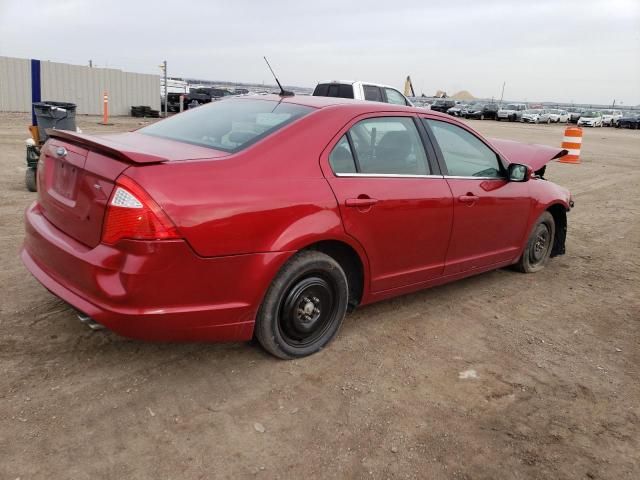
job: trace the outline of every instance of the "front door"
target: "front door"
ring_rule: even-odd
[[[371,292],[376,292],[421,282],[442,275],[452,222],[453,204],[449,187],[441,175],[433,175],[433,164],[428,160],[414,116],[397,116],[365,118],[353,123],[348,130],[324,155],[323,168],[337,199],[346,231],[364,247],[370,263]]]
[[[506,170],[501,164],[499,157],[491,148],[470,131],[446,121],[425,118],[424,122],[430,130],[439,150],[445,177],[451,189],[454,205],[454,220],[451,241],[446,260],[445,275],[458,273],[516,259],[523,245],[531,206],[527,182],[509,182],[506,177]]]

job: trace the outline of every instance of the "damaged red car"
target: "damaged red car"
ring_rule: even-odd
[[[550,257],[564,254],[568,212],[573,204],[569,191],[543,178],[545,164],[567,153],[561,149],[484,138],[467,125],[447,115],[417,108],[333,98],[268,96],[238,98],[212,103],[131,132],[91,136],[54,130],[42,150],[38,172],[38,199],[26,210],[26,236],[21,255],[26,267],[46,288],[78,310],[85,320],[131,338],[168,341],[242,341],[256,337],[267,351],[281,358],[303,357],[324,348],[336,335],[349,309],[510,265],[525,273],[541,270]]]

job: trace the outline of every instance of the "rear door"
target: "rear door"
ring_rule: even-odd
[[[419,125],[413,116],[394,113],[384,117],[379,114],[360,117],[349,124],[324,151],[321,160],[323,170],[337,198],[346,231],[363,246],[369,259],[371,276],[371,291],[376,292],[429,280],[442,274],[451,229],[453,209],[451,193],[446,182],[439,173],[433,150],[425,150]]]
[[[446,260],[445,275],[458,273],[515,259],[523,245],[531,206],[528,182],[509,182],[498,155],[482,140],[471,131],[447,121],[425,118],[423,122],[434,142],[442,170],[453,195],[454,219],[450,246]]]

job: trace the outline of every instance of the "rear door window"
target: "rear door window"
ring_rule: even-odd
[[[402,105],[407,105],[405,98],[402,94],[396,90],[391,88],[385,88],[386,98],[387,96],[387,102],[391,104]]]
[[[370,101],[385,102],[380,88],[376,86],[370,85],[363,85],[364,94],[365,100]]]
[[[362,120],[352,127],[349,132],[359,173],[368,174],[417,175],[428,175],[430,172],[423,144],[412,117],[381,117]]]
[[[344,135],[336,145],[329,156],[329,161],[333,171],[337,174],[356,173],[357,171],[353,154],[346,134]]]

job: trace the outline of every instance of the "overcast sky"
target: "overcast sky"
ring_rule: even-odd
[[[312,1],[182,1],[0,0],[0,55],[84,64],[91,58],[95,65],[116,67],[136,72],[159,73],[158,64],[167,59],[170,75],[232,81],[273,83],[261,56],[266,55],[284,84],[313,87],[317,81],[332,79],[366,80],[402,87],[406,75],[411,75],[417,93],[433,94],[439,89],[451,94],[464,89],[479,97],[498,97],[505,81],[505,99],[578,102],[640,104],[640,0],[422,0]]]

